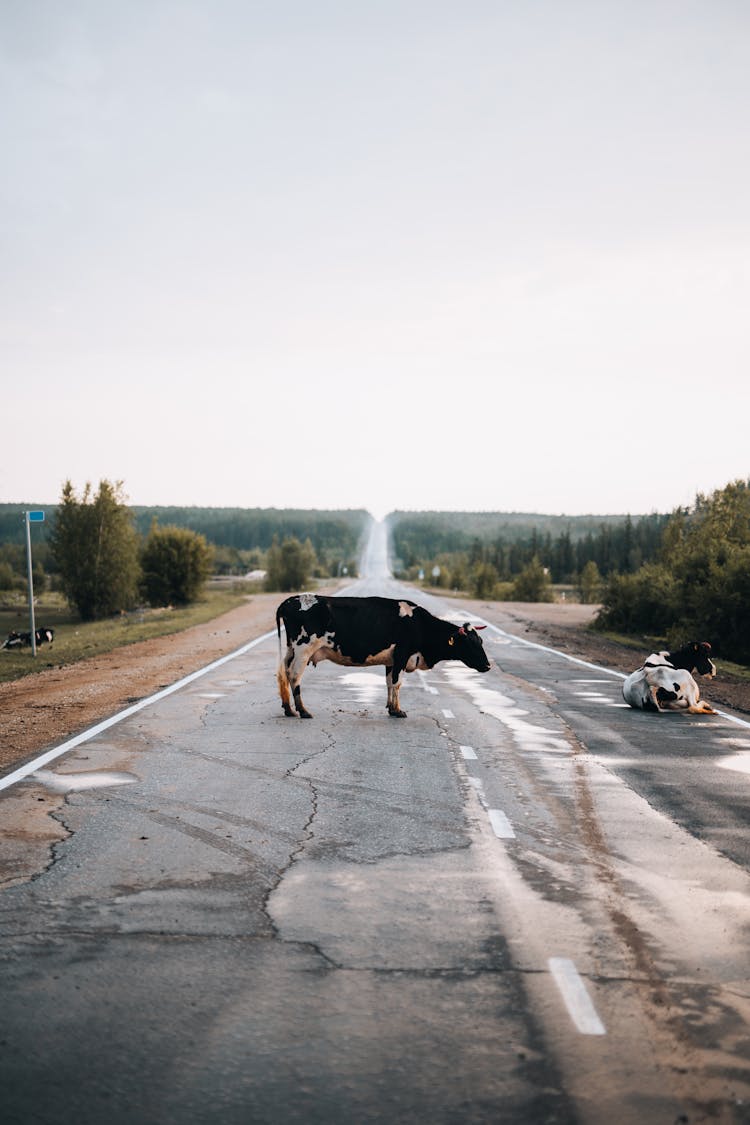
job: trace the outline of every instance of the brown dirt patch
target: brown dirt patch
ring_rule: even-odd
[[[68,666],[44,670],[12,683],[0,684],[0,711],[3,717],[3,742],[0,748],[0,770],[5,772],[45,749],[58,744],[107,717],[238,648],[252,638],[275,627],[274,616],[279,594],[259,594],[249,599],[247,604],[203,625],[173,635],[141,642]],[[464,606],[507,631],[623,672],[632,671],[646,654],[602,638],[586,628],[598,608],[567,603],[541,604],[461,601]],[[700,682],[703,696],[715,704],[750,713],[750,684],[722,672],[719,661],[717,683]]]

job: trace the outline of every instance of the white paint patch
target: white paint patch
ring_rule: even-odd
[[[209,692],[205,693],[197,693],[200,698],[209,699],[216,699],[225,697],[226,693],[222,692]]]
[[[606,1035],[606,1030],[589,996],[573,961],[566,958],[553,957],[548,960],[549,969],[562,996],[571,1019],[579,1032],[586,1035]]]
[[[515,833],[505,813],[501,810],[492,808],[488,810],[488,816],[492,827],[496,837],[500,839],[515,839]]]
[[[307,611],[319,601],[315,594],[308,592],[298,594],[301,611]]]
[[[464,759],[469,760],[477,760],[477,756],[475,752],[471,746],[467,745],[460,745],[459,749]]]
[[[447,719],[454,719],[455,717],[454,713],[449,709],[443,709],[442,712],[443,716]]]
[[[73,792],[118,785],[135,783],[139,779],[133,774],[113,771],[85,772],[69,774],[63,774],[41,769],[31,774],[31,779],[42,784],[47,788],[57,792]]]
[[[720,768],[748,774],[750,774],[750,751],[738,751],[730,756],[723,758],[717,760],[715,764]]]
[[[238,687],[243,686],[248,682],[245,680],[236,679],[232,680],[221,681],[225,687]]]

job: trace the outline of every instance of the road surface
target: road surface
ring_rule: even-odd
[[[408,720],[388,717],[383,669],[309,668],[303,686],[314,721],[284,719],[275,685],[276,633],[50,760],[0,792],[7,881],[0,893],[0,1081],[4,1122],[264,1125],[362,1123],[643,1123],[750,1122],[750,728],[737,716],[644,715],[622,705],[619,677],[505,633],[490,623],[483,636],[494,666],[484,677],[452,662],[407,678],[401,697]],[[384,541],[374,536],[356,593],[409,594],[439,614],[461,619],[460,602],[442,603],[395,583],[387,574]]]

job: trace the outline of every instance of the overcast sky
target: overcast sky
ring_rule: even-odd
[[[56,502],[64,481],[123,480],[131,503],[304,507],[484,509],[570,514],[668,511],[750,472],[750,5],[744,0],[273,0],[0,0],[0,245],[3,447],[0,500]]]

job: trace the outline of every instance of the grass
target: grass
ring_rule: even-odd
[[[60,597],[52,594],[42,596],[35,607],[36,628],[51,627],[56,631],[53,646],[38,646],[36,659],[32,656],[30,648],[0,651],[0,683],[15,680],[46,668],[63,666],[143,640],[172,634],[209,621],[246,602],[249,593],[246,588],[242,590],[228,589],[208,590],[200,601],[186,607],[161,609],[145,609],[100,621],[84,623],[71,611]],[[11,630],[22,632],[29,631],[28,608],[20,597],[17,602],[0,604],[0,640],[4,640]]]

